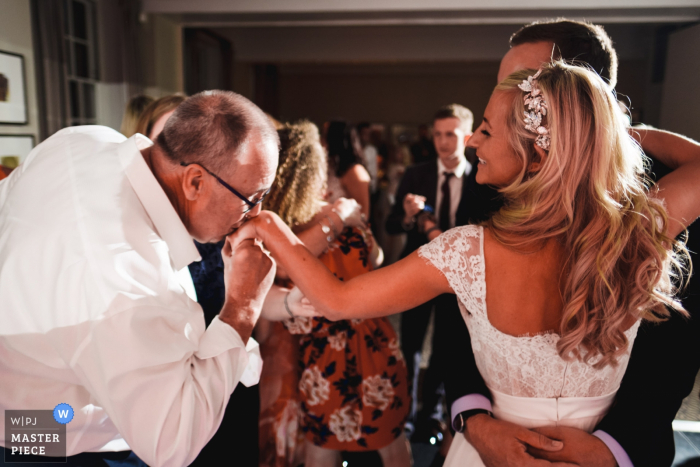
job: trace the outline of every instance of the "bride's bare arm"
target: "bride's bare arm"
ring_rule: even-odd
[[[345,282],[339,280],[317,259],[276,215],[263,210],[259,216],[247,222],[235,233],[227,238],[233,247],[247,238],[260,238],[275,259],[287,272],[295,284],[305,295],[319,312],[330,319],[370,318],[388,315],[410,309],[443,293],[453,293],[444,275],[415,253],[392,265],[357,277]]]
[[[656,187],[658,191],[657,196],[665,200],[666,206],[670,221],[668,234],[672,237],[676,236],[700,216],[700,151],[700,144],[693,140],[677,134],[661,130],[636,128],[633,131],[638,133],[638,139],[646,153],[657,159],[673,171],[659,180]]]

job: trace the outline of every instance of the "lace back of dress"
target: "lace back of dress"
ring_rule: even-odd
[[[488,387],[505,394],[522,397],[595,397],[612,393],[618,388],[628,363],[630,351],[639,323],[635,324],[626,332],[630,346],[626,354],[620,358],[618,365],[596,369],[577,360],[569,361],[562,359],[557,352],[558,334],[548,333],[531,336],[513,336],[503,333],[490,324],[486,307],[485,265],[483,253],[483,228],[478,226],[465,226],[449,230],[418,250],[418,254],[429,262],[444,274],[459,299],[462,314],[469,329],[477,365]]]

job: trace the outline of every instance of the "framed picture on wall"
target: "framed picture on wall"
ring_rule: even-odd
[[[18,135],[0,134],[0,165],[10,168],[14,168],[26,159],[27,156],[34,147],[35,141],[33,135]]]
[[[26,83],[24,69],[24,56],[0,50],[0,124],[17,124],[22,125],[28,123],[27,108]]]

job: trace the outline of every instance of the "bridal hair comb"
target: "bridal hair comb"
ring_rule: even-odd
[[[538,135],[536,139],[536,144],[544,150],[549,150],[551,139],[548,128],[542,125],[542,119],[547,113],[547,104],[537,83],[537,79],[542,70],[540,68],[537,73],[529,77],[517,86],[522,90],[527,93],[524,98],[524,103],[527,109],[524,113],[525,117],[525,128],[530,131]]]

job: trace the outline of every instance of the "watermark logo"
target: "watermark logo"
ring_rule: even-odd
[[[73,409],[67,404],[60,404],[53,410],[5,410],[5,443],[4,460],[5,464],[22,463],[66,463],[66,425],[74,416]]]
[[[72,407],[68,404],[64,403],[60,403],[54,408],[53,412],[53,416],[56,422],[64,425],[68,423],[73,419],[74,413]]]

